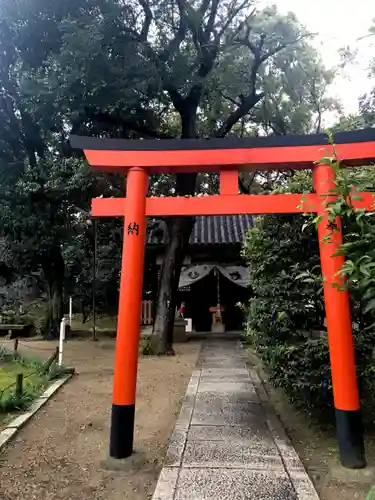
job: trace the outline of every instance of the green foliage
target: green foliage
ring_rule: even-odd
[[[23,409],[36,397],[46,385],[48,381],[48,377],[41,372],[44,366],[43,362],[35,358],[30,358],[11,353],[4,349],[0,349],[0,361],[2,364],[0,379],[0,412],[6,412]],[[24,377],[23,390],[23,394],[18,398],[15,393],[15,378],[18,373],[23,373]]]
[[[311,408],[315,406],[323,407],[331,401],[329,364],[327,343],[324,332],[324,312],[321,275],[319,269],[319,250],[314,228],[310,227],[302,231],[304,220],[302,216],[287,215],[258,217],[254,228],[248,232],[243,254],[248,263],[252,288],[254,295],[246,309],[247,317],[247,331],[249,340],[267,366],[271,377],[276,386],[282,387],[288,394],[292,400]]]
[[[375,484],[368,493],[365,500],[375,500]]]
[[[52,364],[47,374],[45,370],[45,362],[35,357],[26,356],[11,352],[0,346],[0,362],[1,366],[0,373],[0,413],[8,412],[25,409],[40,394],[50,381],[62,376],[65,372],[65,368]],[[23,391],[21,396],[17,396],[15,392],[15,384],[16,374],[23,373]]]
[[[247,330],[249,340],[266,364],[275,385],[282,387],[293,401],[306,408],[323,410],[332,404],[332,392],[328,349],[324,320],[325,316],[319,256],[318,240],[315,226],[321,223],[321,217],[310,217],[295,216],[269,216],[259,217],[255,226],[248,234],[243,254],[248,262],[254,296],[247,308]],[[345,242],[338,252],[345,254],[346,260],[340,274],[350,291],[358,376],[366,419],[371,419],[371,412],[374,406],[375,370],[374,361],[375,327],[375,229],[373,215],[365,216],[362,210],[354,208],[352,202],[357,197],[350,194],[354,191],[373,190],[375,177],[373,171],[367,168],[352,171],[340,169],[336,159],[328,157],[322,160],[336,170],[335,201],[326,203],[330,221],[341,215]],[[306,173],[292,178],[282,191],[307,192],[311,186],[311,179]]]
[[[34,318],[30,315],[24,312],[22,313],[19,311],[8,309],[2,309],[0,314],[1,318],[0,324],[7,324],[30,325],[34,325]]]
[[[60,321],[68,295],[73,295],[85,317],[90,309],[92,282],[92,232],[87,222],[91,196],[120,196],[124,194],[122,180],[116,175],[95,176],[90,172],[81,155],[74,156],[68,144],[68,134],[138,138],[200,137],[305,132],[319,128],[323,112],[339,105],[327,97],[326,89],[335,75],[324,67],[321,59],[310,43],[310,35],[292,14],[283,15],[274,7],[252,9],[252,2],[222,2],[199,0],[187,1],[59,0],[3,0],[0,5],[0,178],[0,236],[10,248],[11,257],[0,270],[9,282],[24,275],[35,281],[48,302],[41,332],[46,336],[57,336]],[[99,305],[103,310],[116,307],[121,243],[120,221],[99,223],[97,285]],[[183,195],[218,190],[217,176],[200,175],[196,183],[196,177],[152,176],[150,192]],[[169,279],[162,282],[171,284],[177,282],[171,270]]]
[[[66,368],[64,366],[60,366],[56,363],[53,363],[51,367],[50,368],[48,375],[48,380],[51,381],[62,377],[68,373]]]
[[[153,348],[151,340],[147,337],[143,337],[140,341],[139,350],[140,354],[144,355],[145,356],[150,356],[155,355],[155,352]]]

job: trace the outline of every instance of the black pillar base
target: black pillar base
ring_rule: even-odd
[[[110,435],[110,447],[109,454],[111,458],[122,459],[131,456],[133,449],[134,425],[135,409],[135,405],[117,405],[113,404],[112,407],[111,426]]]
[[[360,409],[351,411],[347,410],[340,410],[336,409],[336,419],[337,433],[341,464],[345,467],[351,469],[360,469],[366,466],[363,436],[363,431],[361,413]]]

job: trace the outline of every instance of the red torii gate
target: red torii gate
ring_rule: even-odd
[[[332,256],[342,241],[341,229],[333,233],[325,209],[325,202],[335,198],[331,191],[335,186],[332,166],[314,163],[324,156],[333,154],[325,134],[314,135],[240,139],[140,140],[105,139],[71,136],[72,148],[83,149],[89,164],[97,170],[127,174],[126,198],[92,199],[92,216],[125,216],[114,378],[110,446],[110,456],[119,459],[131,456],[133,449],[135,402],[140,322],[144,252],[146,231],[146,216],[252,214],[276,214],[314,212],[323,216],[318,229],[322,271],[324,278],[324,292],[338,440],[342,465],[351,468],[365,467],[364,448],[348,292],[332,286],[344,261],[344,256]],[[250,195],[238,194],[238,171],[281,170],[286,169],[313,169],[313,175],[315,194],[304,195],[296,194],[266,195]],[[200,197],[147,197],[149,173],[183,173],[203,172],[220,172],[220,195]],[[375,160],[375,129],[335,134],[335,149],[343,165],[352,166],[367,165]],[[353,201],[355,207],[374,210],[373,193],[360,193],[362,200]],[[322,244],[326,235],[331,237],[331,244]],[[340,220],[335,223],[340,227]]]

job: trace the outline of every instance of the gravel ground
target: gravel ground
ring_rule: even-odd
[[[176,357],[140,358],[137,397],[135,447],[143,454],[125,471],[107,471],[101,467],[101,461],[107,457],[108,445],[114,350],[114,340],[102,340],[96,343],[78,340],[66,342],[64,364],[75,367],[78,373],[35,416],[0,455],[0,500],[53,500],[57,499],[72,500],[145,500],[152,497],[165,452],[179,409],[181,399],[184,394],[199,352],[199,343],[178,344]],[[50,342],[27,342],[29,347],[20,346],[25,353],[35,347],[43,349],[38,355],[46,358],[55,345]]]

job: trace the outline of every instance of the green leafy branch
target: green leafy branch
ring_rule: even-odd
[[[328,225],[331,230],[329,234],[323,238],[323,244],[331,244],[333,234],[338,231],[337,218],[341,219],[345,241],[332,256],[343,255],[346,259],[337,276],[339,282],[334,284],[341,289],[354,288],[360,293],[361,313],[366,314],[375,309],[375,226],[373,218],[365,209],[355,207],[354,201],[364,201],[359,192],[373,187],[373,183],[369,182],[373,175],[372,170],[365,167],[360,171],[343,168],[336,150],[332,133],[327,132],[333,155],[326,155],[315,163],[319,165],[329,165],[334,175],[334,187],[327,192],[327,199],[323,203],[328,219]],[[323,215],[305,214],[306,221],[302,228],[303,231],[313,224],[317,228],[322,223]]]

